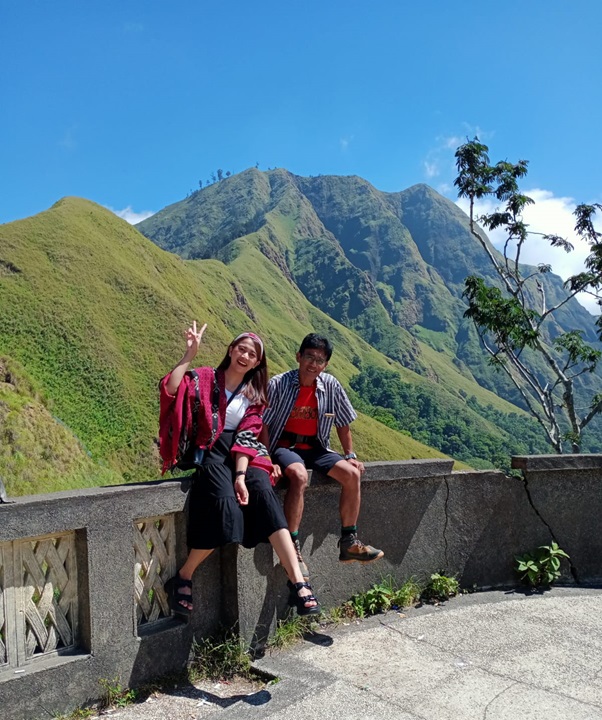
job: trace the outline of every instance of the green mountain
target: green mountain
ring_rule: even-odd
[[[128,224],[92,202],[67,197],[37,216],[0,226],[0,344],[4,381],[0,388],[0,413],[3,448],[0,454],[0,472],[11,495],[87,484],[157,477],[159,464],[156,443],[158,403],[157,382],[182,356],[182,331],[193,318],[210,324],[199,362],[218,363],[229,340],[244,328],[253,328],[265,337],[273,373],[291,366],[299,339],[314,327],[328,333],[338,346],[331,368],[346,383],[357,371],[353,360],[385,368],[388,360],[360,338],[316,308],[293,286],[282,292],[287,277],[272,267],[258,249],[251,245],[240,259],[227,265],[218,260],[184,260],[159,248]],[[357,423],[356,444],[364,458],[442,457],[440,453],[363,415]]]
[[[312,329],[330,336],[336,349],[329,369],[344,383],[361,413],[354,427],[355,446],[365,460],[452,456],[474,467],[508,466],[508,454],[548,451],[539,431],[526,413],[508,400],[514,398],[504,379],[487,365],[471,325],[463,319],[462,280],[470,273],[488,274],[461,210],[422,184],[400,193],[382,193],[360,178],[300,178],[280,169],[264,173],[252,169],[206,188],[165,209],[135,228],[86,199],[66,198],[38,216],[0,226],[0,382],[1,474],[11,494],[158,477],[157,382],[182,355],[182,331],[193,319],[209,323],[199,363],[217,364],[229,340],[243,329],[253,329],[265,338],[272,373],[292,367],[300,339]],[[561,326],[593,328],[593,319],[576,303],[567,304]],[[545,276],[547,296],[562,292],[560,278]]]
[[[231,266],[253,246],[286,277],[287,286],[300,289],[311,303],[356,332],[385,355],[426,377],[439,378],[442,358],[465,377],[519,405],[522,400],[505,375],[490,368],[471,322],[462,317],[467,306],[462,298],[465,277],[474,274],[496,281],[483,249],[471,235],[467,216],[453,203],[423,184],[398,193],[383,193],[361,178],[325,176],[302,178],[280,169],[267,172],[251,169],[195,193],[182,202],[171,205],[137,226],[142,232],[160,246],[187,258],[217,258]],[[550,340],[562,331],[583,327],[589,341],[597,340],[593,318],[575,299],[566,304],[547,328]],[[549,304],[565,296],[561,278],[552,274],[539,275]],[[582,378],[589,390],[600,385],[600,376]],[[537,293],[534,284],[527,292]],[[454,391],[449,381],[442,384]]]

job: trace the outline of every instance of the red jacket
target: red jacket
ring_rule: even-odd
[[[166,375],[160,382],[159,449],[163,460],[162,473],[174,467],[178,461],[178,448],[181,431],[185,416],[189,435],[192,430],[192,412],[195,401],[194,382],[191,373],[186,372],[175,396],[167,393],[166,386],[171,374]],[[215,371],[210,367],[196,368],[199,378],[200,407],[198,411],[197,424],[196,446],[202,449],[210,450],[221,434],[224,427],[227,403],[225,391],[225,376],[223,371]],[[249,465],[271,473],[273,467],[265,446],[258,442],[257,438],[262,428],[264,405],[249,405],[237,429],[231,452],[244,454],[250,457]],[[212,396],[216,377],[219,390],[219,408],[216,433],[212,439]],[[188,410],[185,414],[184,407]]]

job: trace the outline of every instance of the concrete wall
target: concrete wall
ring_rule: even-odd
[[[198,570],[194,585],[195,616],[187,626],[169,617],[137,627],[134,598],[134,520],[174,515],[178,566],[185,555],[185,523],[186,481],[162,481],[143,484],[20,498],[8,505],[0,505],[0,547],[8,557],[10,548],[20,540],[76,530],[79,612],[77,647],[66,652],[56,651],[11,665],[0,665],[0,716],[5,720],[31,720],[63,712],[101,695],[99,680],[118,678],[123,686],[133,686],[184,666],[195,634],[199,637],[213,633],[222,622],[230,627],[237,621],[242,635],[254,645],[263,642],[277,620],[287,613],[286,579],[269,546],[248,550],[230,547],[217,552]],[[555,539],[572,557],[563,570],[564,582],[599,583],[602,578],[602,542],[598,528],[601,508],[602,455],[515,457],[514,466],[521,469],[525,477],[507,477],[498,472],[451,473],[451,461],[372,462],[365,471],[359,538],[385,550],[385,559],[366,566],[338,563],[339,485],[315,474],[307,494],[301,538],[314,589],[324,607],[337,605],[390,573],[401,582],[412,576],[423,580],[436,571],[457,575],[463,587],[497,587],[514,585],[513,556]],[[5,571],[0,586],[6,601],[19,577]]]

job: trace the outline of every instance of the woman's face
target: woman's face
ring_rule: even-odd
[[[260,363],[260,358],[255,344],[251,338],[242,338],[237,344],[230,348],[229,353],[231,360],[231,365],[242,371],[247,372],[257,367]]]

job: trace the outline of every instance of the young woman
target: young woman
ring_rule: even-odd
[[[270,541],[289,578],[290,604],[296,605],[299,616],[321,612],[310,586],[304,582],[282,508],[270,481],[272,465],[265,447],[256,440],[262,427],[262,415],[267,399],[267,364],[262,340],[253,333],[242,333],[231,342],[218,368],[202,367],[187,373],[189,366],[197,354],[207,324],[198,331],[196,321],[186,332],[186,350],[178,365],[160,382],[161,415],[160,426],[165,429],[170,422],[170,432],[161,437],[161,454],[164,459],[164,468],[173,466],[178,458],[178,445],[182,425],[187,428],[196,451],[196,468],[189,499],[188,541],[189,553],[187,560],[176,575],[165,584],[172,611],[187,616],[192,610],[192,576],[197,567],[218,547],[231,543],[239,543],[251,548],[262,542]]]

